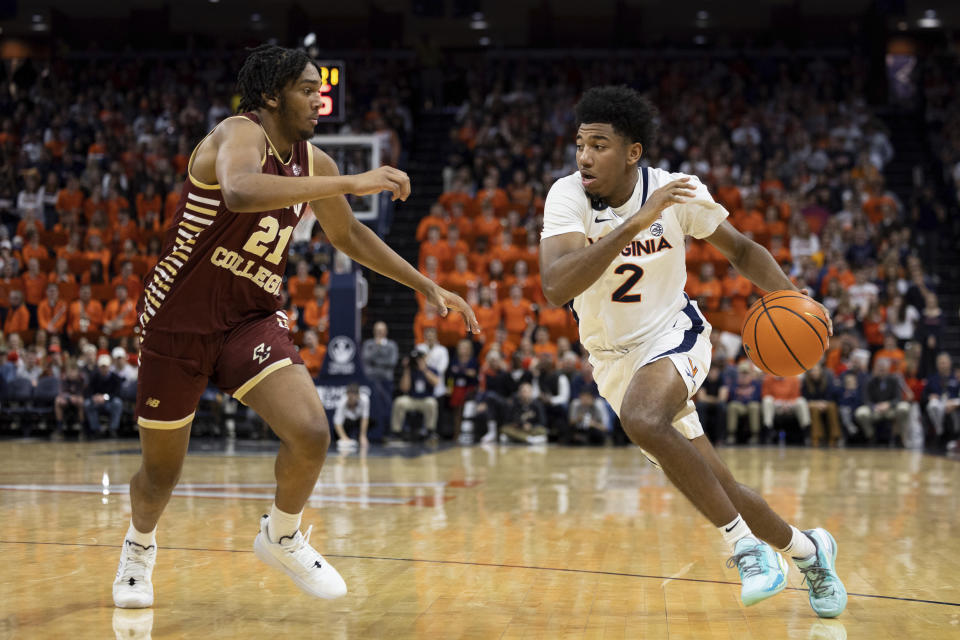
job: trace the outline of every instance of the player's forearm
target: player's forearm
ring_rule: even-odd
[[[425,295],[436,285],[396,253],[371,230],[359,221],[353,220],[347,232],[341,237],[330,237],[334,246],[362,265],[397,281]]]
[[[232,211],[240,213],[265,211],[284,208],[316,200],[347,194],[351,192],[352,176],[314,176],[293,178],[289,177],[257,173],[239,175],[221,186],[225,204]]]
[[[737,271],[765,292],[780,290],[789,290],[798,291],[797,287],[793,284],[770,253],[763,246],[751,241],[741,253],[740,255],[731,260],[731,264],[735,267]]]
[[[541,275],[543,292],[548,301],[555,305],[563,305],[577,296],[597,281],[615,258],[643,227],[634,223],[635,216],[598,241],[566,254],[548,265],[541,262]]]

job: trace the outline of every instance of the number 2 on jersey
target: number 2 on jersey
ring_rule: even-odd
[[[262,230],[253,232],[242,249],[261,257],[266,253],[270,245],[279,235],[280,237],[275,248],[265,259],[272,264],[279,264],[282,256],[294,229],[294,225],[288,226],[281,230],[279,228],[279,222],[273,217],[262,217],[258,223]]]
[[[643,268],[633,264],[622,264],[613,271],[617,274],[623,274],[628,272],[632,272],[630,276],[624,281],[622,285],[615,290],[612,295],[612,301],[627,303],[641,302],[643,296],[639,293],[628,293],[643,276],[644,272]]]

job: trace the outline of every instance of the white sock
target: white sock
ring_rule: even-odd
[[[785,547],[778,550],[797,560],[802,560],[808,558],[816,553],[816,547],[809,537],[791,524],[792,538],[789,544]]]
[[[717,528],[731,549],[734,549],[736,542],[745,537],[753,535],[747,524],[739,513],[736,518],[726,525]]]
[[[144,547],[148,547],[156,544],[155,533],[156,535],[156,525],[153,530],[147,533],[140,532],[136,528],[131,520],[126,537],[126,538]]]
[[[290,514],[282,511],[274,504],[272,505],[268,524],[268,535],[271,541],[275,543],[279,542],[280,538],[286,536],[290,537],[294,536],[300,527],[302,515],[302,511],[295,514]]]

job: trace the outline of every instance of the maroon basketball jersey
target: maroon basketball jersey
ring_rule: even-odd
[[[206,334],[229,330],[247,321],[275,313],[280,307],[278,293],[282,285],[291,235],[300,218],[304,205],[255,213],[237,213],[226,208],[219,184],[202,184],[190,174],[194,149],[175,215],[165,236],[164,247],[157,264],[145,277],[143,291],[139,303],[141,330]],[[309,142],[302,141],[295,144],[290,158],[284,163],[267,137],[261,173],[292,177],[313,175],[313,159]],[[245,117],[259,125],[259,118],[253,113],[245,113],[234,117]]]

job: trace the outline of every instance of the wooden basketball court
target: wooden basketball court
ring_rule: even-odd
[[[476,447],[408,455],[339,456],[332,451],[303,523],[314,525],[312,540],[345,577],[351,593],[337,601],[320,601],[303,596],[286,577],[262,565],[250,551],[260,518],[272,501],[273,458],[269,446],[213,448],[190,453],[181,483],[160,524],[155,607],[146,611],[114,610],[110,589],[130,512],[126,485],[139,460],[136,442],[54,443],[0,442],[0,638],[464,638],[773,639],[931,639],[960,637],[960,462],[901,450],[726,449],[721,452],[740,480],[760,488],[779,512],[802,527],[826,526],[841,546],[838,566],[850,593],[847,611],[837,620],[820,620],[812,613],[795,569],[786,592],[747,610],[740,604],[737,572],[726,568],[723,540],[635,449]]]

